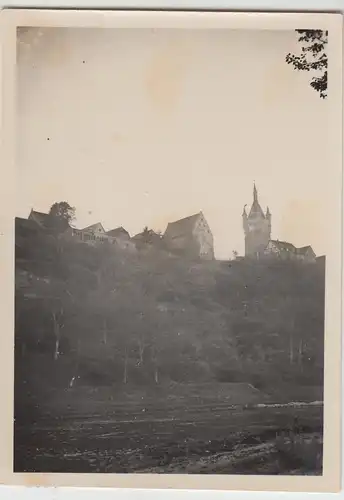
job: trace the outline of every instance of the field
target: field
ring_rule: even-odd
[[[41,409],[41,418],[30,427],[18,427],[16,431],[16,446],[18,459],[15,465],[16,470],[56,472],[130,472],[242,474],[320,474],[322,469],[322,402],[291,403],[276,404],[264,394],[256,394],[248,387],[235,384],[223,388],[221,396],[214,396],[219,387],[188,386],[163,388],[159,391],[121,394],[117,393],[110,395],[108,390],[70,390],[58,400],[57,396],[52,397],[55,407],[51,404]],[[233,402],[239,399],[252,402],[237,404]],[[171,393],[163,396],[164,390]],[[57,417],[56,406],[60,412]],[[198,396],[201,390],[203,397]]]

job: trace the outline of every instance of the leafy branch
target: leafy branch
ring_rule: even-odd
[[[310,86],[317,91],[322,99],[327,98],[328,76],[328,56],[326,51],[328,40],[328,31],[318,30],[295,30],[299,35],[298,42],[302,43],[300,55],[289,53],[287,54],[286,59],[287,64],[291,64],[295,70],[300,71],[314,72],[317,74],[311,78]]]

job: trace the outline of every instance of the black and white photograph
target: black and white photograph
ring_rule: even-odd
[[[13,473],[85,473],[286,476],[323,476],[325,348],[328,337],[338,338],[338,322],[325,335],[328,279],[336,278],[333,243],[340,240],[340,199],[336,190],[341,181],[328,128],[332,127],[330,33],[327,24],[300,24],[291,29],[248,29],[129,28],[17,26],[16,45],[15,205],[13,251],[15,255]]]

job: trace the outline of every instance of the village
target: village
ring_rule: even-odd
[[[200,212],[173,222],[169,222],[163,235],[145,227],[143,231],[133,236],[123,227],[119,227],[106,231],[100,221],[82,229],[73,228],[70,224],[64,231],[63,236],[94,246],[105,242],[131,252],[136,252],[148,247],[155,247],[189,259],[215,260],[214,245],[214,237],[204,214]],[[317,256],[310,245],[298,248],[289,242],[271,239],[272,226],[271,221],[272,216],[268,206],[265,213],[259,204],[257,188],[254,183],[253,192],[253,201],[249,212],[247,213],[245,204],[242,215],[243,227],[245,242],[245,256],[240,256],[233,251],[235,260],[250,259],[258,259],[275,258],[283,260],[294,260],[306,263],[313,263],[317,262]],[[32,209],[27,220],[17,218],[18,227],[36,227],[44,230],[47,226],[49,214],[36,211]]]

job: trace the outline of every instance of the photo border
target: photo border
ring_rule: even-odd
[[[4,9],[0,12],[1,66],[1,145],[3,180],[0,189],[0,277],[3,288],[0,310],[2,321],[2,332],[0,336],[2,407],[0,415],[1,440],[0,471],[0,484],[28,486],[56,486],[181,489],[310,492],[339,492],[341,485],[341,335],[342,264],[342,129],[342,15],[331,13],[270,13],[163,11],[104,11]],[[327,235],[326,274],[325,337],[324,430],[323,476],[198,475],[176,474],[133,474],[13,473],[13,400],[14,378],[14,223],[16,203],[15,135],[16,69],[16,29],[21,26],[40,27],[141,29],[188,29],[293,30],[298,28],[321,29],[329,31],[328,55],[329,61],[329,88],[328,97],[330,132],[328,139],[331,165],[329,180],[333,194],[329,202],[333,209]]]

